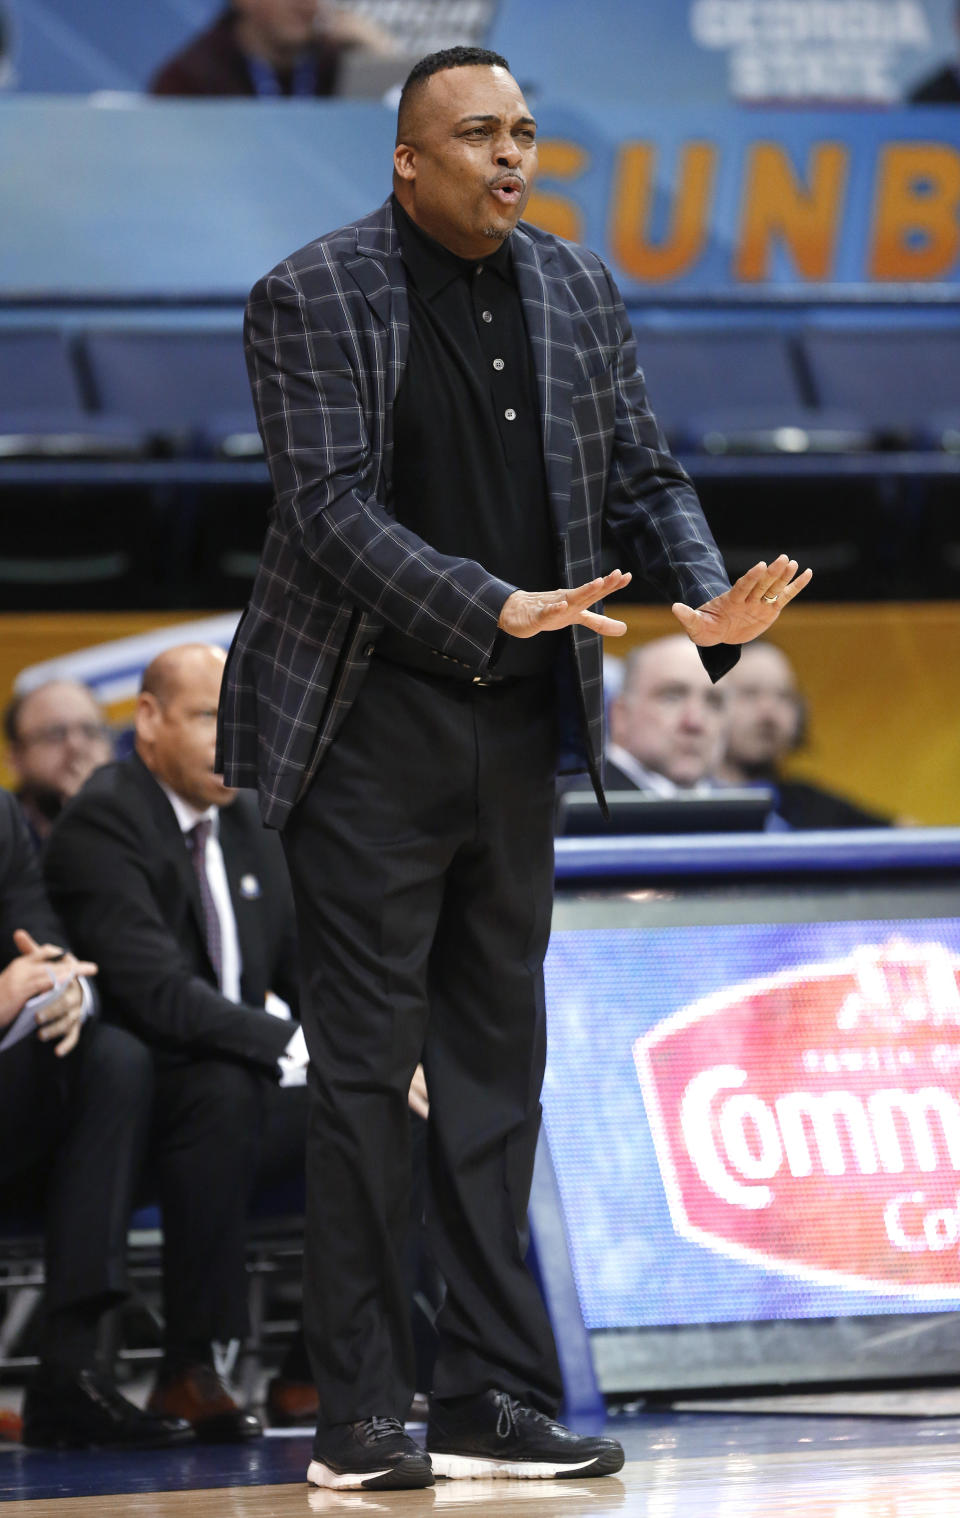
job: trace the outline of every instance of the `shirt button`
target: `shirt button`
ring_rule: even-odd
[[[514,408],[507,408],[504,413],[506,420],[511,421],[515,420],[517,414]]]
[[[504,361],[500,358],[495,358],[493,361],[493,368],[498,372],[503,370],[505,366]]]
[[[481,313],[483,322],[489,323],[493,321],[493,316],[492,312],[488,310],[485,310]]]

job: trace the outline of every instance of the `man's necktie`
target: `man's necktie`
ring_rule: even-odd
[[[206,869],[206,844],[213,825],[211,819],[204,819],[197,823],[185,836],[198,882],[203,912],[207,950],[216,975],[218,987],[222,984],[222,949],[220,920],[212,894]]]

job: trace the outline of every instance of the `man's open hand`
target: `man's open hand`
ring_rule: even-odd
[[[784,608],[811,580],[813,572],[809,568],[797,575],[798,562],[781,555],[769,565],[760,562],[740,577],[730,589],[695,610],[680,602],[673,604],[672,611],[693,642],[700,646],[711,646],[721,643],[740,644],[753,640],[768,630]]]
[[[627,631],[625,623],[588,609],[599,601],[630,584],[631,574],[615,570],[608,575],[576,588],[537,592],[515,591],[508,597],[501,610],[498,626],[513,637],[528,638],[541,632],[557,630],[575,623],[580,623],[605,636],[621,636]]]

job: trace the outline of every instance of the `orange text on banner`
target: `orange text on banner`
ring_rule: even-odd
[[[960,152],[948,145],[934,142],[889,143],[879,156],[870,277],[879,280],[927,280],[947,276],[960,254]]]
[[[657,149],[652,143],[624,143],[618,155],[612,199],[610,238],[612,253],[620,265],[633,278],[651,282],[666,282],[688,272],[698,261],[707,245],[710,229],[710,217],[718,149],[708,142],[689,142],[682,149],[670,214],[666,219],[669,230],[665,238],[656,244],[650,240],[649,229],[654,191]]]
[[[585,240],[582,212],[571,198],[539,188],[534,190],[528,203],[527,218],[545,230],[569,240],[579,242]],[[568,182],[579,177],[589,166],[590,154],[579,145],[563,139],[540,139],[538,143],[539,175],[544,178]]]
[[[832,278],[836,246],[842,221],[844,194],[848,176],[849,151],[839,143],[819,143],[811,149],[806,184],[797,181],[786,147],[770,141],[754,143],[749,151],[744,187],[741,232],[734,264],[735,276],[744,281],[762,281],[770,277],[773,240],[778,240],[786,246],[802,279],[814,281]]]

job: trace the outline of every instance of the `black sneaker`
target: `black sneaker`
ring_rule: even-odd
[[[426,1446],[436,1475],[451,1478],[511,1477],[528,1479],[566,1477],[585,1478],[605,1476],[621,1469],[625,1456],[620,1443],[609,1437],[581,1437],[535,1409],[525,1406],[505,1392],[489,1391],[474,1398],[453,1403],[434,1402],[431,1407]]]
[[[23,1413],[23,1443],[31,1447],[69,1449],[86,1448],[129,1448],[152,1449],[178,1446],[194,1441],[194,1433],[189,1424],[179,1419],[162,1417],[143,1411],[123,1397],[109,1378],[91,1369],[74,1372],[43,1365],[25,1395]]]
[[[307,1474],[308,1481],[317,1486],[339,1489],[405,1489],[432,1486],[435,1480],[430,1460],[413,1440],[406,1435],[403,1425],[397,1418],[371,1417],[361,1421],[318,1430],[314,1440],[313,1455]]]

